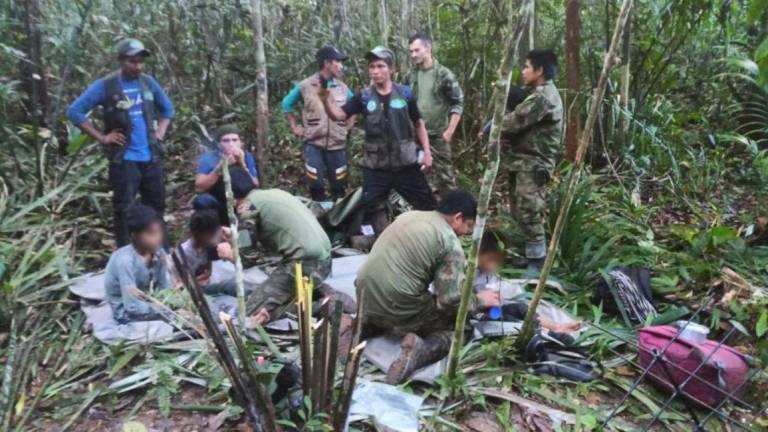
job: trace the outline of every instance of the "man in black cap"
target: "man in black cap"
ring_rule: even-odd
[[[324,46],[316,52],[319,71],[296,85],[285,97],[282,102],[283,111],[287,115],[292,131],[304,141],[304,150],[305,173],[311,198],[316,201],[326,200],[325,179],[329,182],[331,197],[334,201],[345,194],[348,171],[346,149],[348,131],[354,125],[354,117],[340,121],[333,120],[328,117],[318,96],[318,92],[321,87],[326,87],[336,102],[342,106],[353,94],[342,80],[343,61],[348,58],[332,46]],[[303,102],[302,117],[302,125],[298,124],[293,113],[295,104],[300,98]]]
[[[116,45],[116,54],[120,69],[92,83],[85,92],[78,97],[67,110],[67,118],[80,129],[105,147],[109,158],[109,177],[113,194],[114,231],[118,246],[129,244],[129,238],[126,217],[128,208],[135,202],[138,193],[142,203],[151,207],[162,217],[165,207],[164,173],[162,160],[163,150],[161,144],[174,113],[173,105],[160,86],[153,78],[143,73],[145,60],[151,54],[137,39],[124,39]],[[100,131],[87,119],[87,114],[98,105],[103,107],[104,132]]]
[[[343,120],[358,114],[362,115],[365,138],[363,166],[363,205],[369,214],[374,212],[381,203],[387,199],[390,192],[394,189],[417,210],[433,210],[437,205],[424,172],[432,166],[432,160],[427,132],[425,125],[409,87],[391,82],[395,55],[389,48],[377,47],[366,54],[371,85],[364,88],[341,106],[323,90],[320,95],[329,118]],[[377,235],[384,227],[376,226]],[[420,160],[419,149],[423,152],[423,160]]]

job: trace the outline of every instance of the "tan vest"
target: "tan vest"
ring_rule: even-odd
[[[304,128],[304,142],[329,150],[337,150],[344,149],[346,145],[347,135],[346,121],[334,121],[327,116],[322,102],[318,96],[321,77],[318,73],[302,81],[299,85],[303,100],[302,120]],[[339,106],[344,105],[347,99],[349,89],[341,80],[333,79],[334,86],[327,89]]]

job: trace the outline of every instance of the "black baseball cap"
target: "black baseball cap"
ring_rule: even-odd
[[[381,46],[377,46],[367,53],[366,52],[365,59],[368,61],[376,60],[380,60],[384,61],[391,66],[394,62],[395,57],[394,52],[390,49],[386,47]]]
[[[152,53],[146,49],[142,42],[136,39],[128,38],[129,39],[124,39],[117,43],[115,50],[117,55],[121,57],[132,57],[138,55],[145,57],[149,57]]]
[[[316,59],[319,61],[330,60],[345,61],[349,57],[343,54],[333,46],[328,45],[319,49],[316,54]]]

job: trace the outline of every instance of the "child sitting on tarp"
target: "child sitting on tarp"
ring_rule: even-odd
[[[220,259],[219,254],[219,248],[228,247],[228,241],[230,237],[230,229],[221,225],[218,213],[213,209],[196,210],[191,216],[189,225],[190,237],[179,246],[186,260],[187,265],[199,284],[207,295],[224,294],[236,297],[236,285],[233,277],[210,284],[213,268],[213,262]]]
[[[505,258],[504,251],[496,234],[492,232],[485,232],[481,240],[479,251],[477,269],[474,284],[474,292],[485,290],[499,290],[502,282],[497,272],[502,267]],[[501,320],[510,322],[523,321],[529,308],[527,302],[516,301],[502,305],[500,310],[493,311],[489,310],[482,313],[481,320]],[[572,321],[564,323],[558,323],[540,316],[537,321],[543,328],[557,332],[575,332],[581,327],[580,321]]]
[[[153,208],[139,204],[135,204],[127,210],[127,226],[131,243],[118,249],[111,255],[105,271],[105,285],[107,301],[111,305],[114,320],[121,324],[136,321],[166,320],[161,310],[139,296],[135,290],[150,294],[170,286],[166,253],[163,249],[163,227],[161,218]]]

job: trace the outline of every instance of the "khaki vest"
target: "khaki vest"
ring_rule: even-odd
[[[346,121],[334,121],[328,117],[322,102],[318,96],[321,77],[319,72],[302,81],[299,85],[303,100],[302,120],[304,128],[304,142],[329,150],[339,150],[346,148],[347,134]],[[334,86],[327,88],[337,104],[341,106],[346,103],[349,89],[341,80],[333,79]]]

